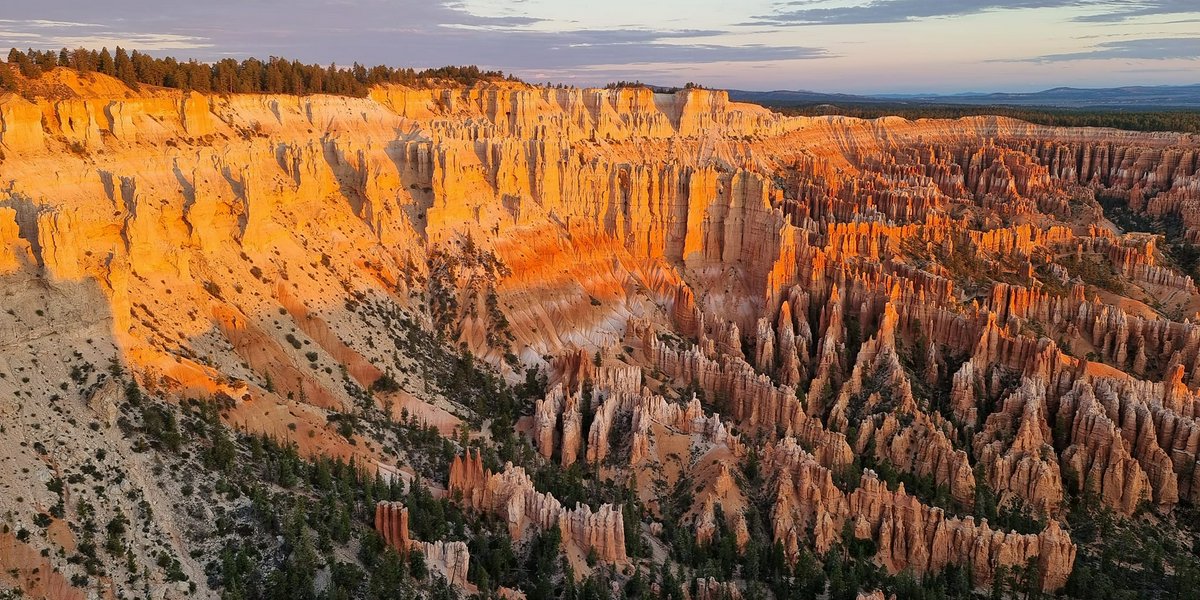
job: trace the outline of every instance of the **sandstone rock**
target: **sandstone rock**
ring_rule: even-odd
[[[739,589],[735,584],[728,582],[719,582],[712,577],[696,579],[695,584],[696,593],[693,600],[737,600],[743,597]]]
[[[426,558],[428,567],[442,574],[450,585],[461,587],[471,586],[467,579],[469,568],[469,555],[467,543],[460,541],[447,542],[439,540],[434,542],[427,542],[417,541],[411,548],[422,552]]]
[[[1040,535],[1021,535],[990,530],[984,520],[978,527],[972,519],[947,518],[941,508],[926,506],[904,492],[903,484],[893,492],[870,471],[866,471],[859,488],[847,496],[833,484],[832,474],[792,441],[785,440],[763,459],[779,475],[774,513],[775,539],[783,543],[786,551],[794,557],[806,529],[813,528],[815,547],[819,553],[840,539],[843,524],[853,518],[855,536],[875,540],[879,546],[878,560],[892,572],[908,569],[921,573],[940,570],[948,564],[970,564],[973,581],[981,585],[990,582],[996,566],[1020,566],[1031,558],[1037,558],[1044,570],[1043,588],[1056,589],[1064,584],[1073,564],[1076,549],[1054,520]]]
[[[1058,413],[1060,422],[1070,422],[1069,435],[1070,444],[1062,454],[1063,469],[1069,469],[1079,491],[1086,490],[1097,494],[1103,503],[1125,514],[1132,514],[1141,502],[1150,500],[1152,495],[1149,478],[1131,455],[1127,444],[1116,425],[1109,419],[1090,386],[1085,382],[1079,382],[1060,402]]]
[[[975,435],[973,443],[975,452],[984,468],[989,486],[998,493],[1001,505],[1007,501],[1010,494],[1020,498],[1034,511],[1043,514],[1053,514],[1057,512],[1064,498],[1063,486],[1049,428],[1044,384],[1036,379],[1024,379],[1021,387],[1006,398],[999,410],[988,416],[982,431]]]
[[[37,106],[18,96],[11,94],[7,94],[0,103],[0,142],[9,152],[35,152],[44,149],[44,133],[40,123],[41,114]]]
[[[1125,197],[1139,215],[1179,218],[1190,241],[1200,240],[1200,169],[1194,136],[1055,128],[992,117],[941,120],[790,118],[702,89],[659,96],[646,89],[552,89],[505,83],[446,89],[374,88],[368,97],[197,94],[160,90],[27,101],[12,94],[0,98],[4,191],[0,193],[0,266],[5,290],[96,288],[95,311],[0,323],[0,341],[7,345],[76,343],[100,323],[140,378],[177,397],[226,395],[237,400],[224,418],[248,431],[297,441],[303,453],[359,458],[385,473],[399,472],[386,453],[330,434],[326,411],[350,408],[360,391],[406,360],[395,325],[427,327],[436,303],[450,339],[518,381],[525,365],[550,369],[552,385],[529,421],[538,453],[622,472],[647,469],[676,447],[705,456],[684,466],[705,479],[695,512],[703,532],[706,506],[740,497],[729,471],[757,435],[767,440],[762,458],[775,500],[773,534],[793,557],[803,545],[828,549],[846,526],[878,542],[880,564],[928,573],[950,563],[970,565],[975,582],[987,582],[997,566],[1041,560],[1047,590],[1062,586],[1075,549],[1057,522],[1066,494],[1090,488],[1119,513],[1200,500],[1200,397],[1200,325],[1163,316],[1197,298],[1191,279],[1173,270],[1154,236],[1118,233],[1091,213],[1096,192]],[[514,468],[493,475],[472,452],[453,461],[448,488],[463,505],[500,514],[515,535],[558,525],[573,552],[594,549],[607,563],[626,561],[617,507],[565,509]],[[833,482],[859,455],[943,485],[965,507],[974,489],[968,443],[989,486],[1011,501],[1019,497],[1051,517],[1042,535],[1020,536],[951,517],[867,476],[858,490],[842,491]],[[1157,312],[1134,298],[1077,282],[1062,257],[1111,264],[1120,283],[1172,304]],[[452,544],[427,543],[426,554],[453,574],[465,569],[465,554]],[[629,464],[613,465],[609,434],[629,423]],[[694,383],[703,396],[675,401],[658,383]],[[749,534],[737,510],[725,510],[740,544]],[[1004,273],[1006,282],[978,292],[978,282]],[[398,516],[379,523],[400,540]],[[595,394],[586,407],[582,387],[590,379]],[[932,406],[947,385],[950,405]]]
[[[397,502],[379,502],[376,507],[375,526],[388,544],[403,554],[415,551],[423,553],[430,568],[442,574],[451,585],[463,587],[468,586],[469,555],[466,543],[461,541],[449,542],[443,541],[427,542],[414,540],[409,537],[407,508]]]
[[[565,508],[551,495],[537,492],[523,468],[508,464],[503,472],[495,474],[484,473],[476,453],[473,459],[470,454],[464,459],[456,458],[451,467],[449,488],[452,493],[458,493],[467,507],[486,512],[494,512],[507,521],[510,535],[513,539],[520,539],[529,527],[539,531],[553,526],[560,529],[565,544],[572,544],[584,553],[595,551],[599,559],[611,563],[627,562],[622,515],[619,509],[605,503],[595,512],[585,504],[569,510]]]
[[[408,509],[398,502],[380,502],[376,504],[375,519],[375,528],[382,536],[387,544],[401,552],[407,552],[412,542],[409,536],[408,517]]]

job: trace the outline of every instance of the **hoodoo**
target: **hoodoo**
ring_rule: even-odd
[[[61,67],[21,80],[25,94],[0,94],[0,327],[0,585],[36,598],[254,596],[295,586],[348,598],[442,593],[571,598],[581,588],[643,597],[902,596],[918,583],[945,593],[1079,594],[1099,572],[1194,575],[1193,511],[1200,498],[1200,332],[1193,242],[1200,238],[1200,139],[1196,135],[1056,127],[997,117],[924,119],[785,116],[707,89],[541,87],[490,77],[381,83],[347,94],[206,93],[140,85]],[[1136,568],[1113,558],[1115,545],[1155,563]]]

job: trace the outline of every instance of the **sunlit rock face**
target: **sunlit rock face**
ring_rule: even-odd
[[[1045,590],[1062,587],[1075,562],[1065,499],[1085,492],[1121,516],[1200,500],[1199,296],[1191,278],[1166,257],[1161,237],[1122,232],[1105,218],[1097,197],[1145,216],[1178,218],[1186,240],[1200,240],[1200,140],[1186,135],[1045,127],[991,116],[946,120],[788,118],[711,91],[587,90],[496,84],[464,88],[375,88],[367,98],[197,94],[78,84],[54,100],[0,96],[0,289],[12,310],[0,316],[6,366],[66,372],[68,344],[96,365],[116,357],[146,388],[177,398],[202,396],[229,399],[221,418],[240,429],[295,441],[303,455],[349,458],[389,476],[411,478],[411,468],[371,440],[338,435],[327,416],[361,402],[350,393],[414,363],[384,335],[400,317],[487,361],[514,382],[531,366],[550,374],[548,394],[528,407],[525,431],[542,459],[635,481],[652,519],[658,516],[651,480],[690,477],[698,491],[685,520],[703,543],[721,514],[744,547],[746,496],[739,467],[753,454],[775,498],[773,535],[793,561],[803,547],[824,552],[848,532],[875,543],[877,562],[891,572],[935,573],[948,565],[968,566],[973,583],[987,585],[999,568],[1038,563]],[[438,482],[466,508],[504,518],[514,539],[557,526],[580,571],[589,552],[604,564],[629,565],[620,507],[565,506],[514,465],[490,471],[468,453]],[[402,392],[375,394],[379,406],[419,417],[449,437],[463,421],[456,399],[424,395],[415,381]],[[446,573],[466,577],[465,549],[408,539],[400,508],[381,507],[376,524],[396,548],[422,547]],[[973,515],[984,487],[1003,503],[1019,503],[1047,523],[1039,534],[997,530]],[[53,390],[54,374],[0,380],[0,393]],[[4,571],[25,578],[42,558],[18,549],[0,554]],[[918,495],[877,475],[884,467],[945,493]],[[45,596],[70,586],[52,577],[39,582]],[[702,598],[724,594],[717,582],[704,581]],[[0,508],[29,511],[8,498]]]

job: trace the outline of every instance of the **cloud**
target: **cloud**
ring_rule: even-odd
[[[1078,17],[1076,21],[1089,22],[1122,22],[1144,17],[1187,14],[1200,14],[1200,3],[1195,0],[1132,0],[1112,4],[1113,10]]]
[[[0,40],[41,40],[42,36],[34,33],[15,31],[8,31],[0,30]]]
[[[123,46],[128,48],[149,51],[176,50],[209,48],[212,44],[204,37],[167,33],[150,33],[110,30],[99,24],[38,20],[24,21],[5,19],[0,21],[0,46],[16,46],[49,49],[85,47],[94,48]]]
[[[439,56],[468,59],[462,48],[483,47],[503,58],[510,69],[562,69],[603,65],[668,63],[685,64],[703,64],[717,62],[748,62],[824,58],[830,55],[822,48],[785,45],[744,45],[734,46],[711,43],[705,39],[715,36],[717,32],[668,32],[625,30],[573,30],[557,32],[459,32],[461,37],[429,36],[438,38],[429,42],[439,48]]]
[[[6,13],[0,29],[18,34],[6,36],[0,31],[0,43],[40,48],[117,46],[150,51],[197,49],[188,56],[205,60],[230,56],[285,56],[307,62],[347,64],[353,62],[423,67],[465,63],[512,71],[587,69],[604,65],[674,63],[680,65],[810,59],[830,56],[823,48],[782,44],[724,43],[719,38],[729,32],[718,28],[668,28],[649,24],[632,28],[586,29],[574,23],[552,24],[534,17],[510,13],[497,16],[471,14],[461,3],[418,0],[215,0],[174,5],[169,12],[157,9],[157,0],[109,0],[101,7],[84,4],[68,10],[21,2]]]
[[[1086,60],[1111,60],[1115,59],[1138,60],[1200,60],[1200,37],[1151,38],[1103,42],[1090,49],[1078,52],[1053,54],[1015,61],[1007,60],[994,62],[1035,62],[1044,63]]]
[[[848,6],[830,6],[827,0],[799,0],[787,4],[773,14],[757,17],[756,24],[787,25],[833,25],[898,23],[933,18],[962,16],[993,11],[1072,7],[1093,3],[1088,0],[872,0],[864,4]]]
[[[1200,2],[1196,0],[874,0],[845,7],[827,0],[795,0],[785,4],[774,13],[757,17],[753,24],[780,25],[837,25],[898,23],[937,18],[960,17],[988,12],[1043,9],[1082,9],[1090,12],[1073,20],[1084,22],[1121,22],[1143,17],[1186,14],[1200,14]]]
[[[201,49],[209,48],[214,45],[201,37],[160,33],[137,33],[103,32],[94,34],[71,36],[46,36],[46,44],[53,48],[75,48],[79,47],[96,48],[104,47],[113,48],[118,46],[150,52],[168,50]]]
[[[9,19],[0,19],[0,24],[18,24],[25,27],[36,28],[57,28],[80,27],[99,27],[102,25],[91,23],[84,23],[64,21],[57,21],[38,19],[33,19],[21,21]]]

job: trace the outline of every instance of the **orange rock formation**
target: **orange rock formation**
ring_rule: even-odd
[[[529,433],[540,456],[593,467],[608,477],[638,475],[639,495],[654,514],[654,475],[669,483],[694,475],[699,492],[685,520],[703,539],[719,504],[743,544],[745,490],[733,472],[752,452],[761,455],[775,501],[773,535],[794,558],[800,547],[830,548],[848,522],[855,536],[875,540],[884,567],[927,574],[950,564],[969,566],[975,583],[988,583],[997,567],[1039,562],[1047,591],[1063,586],[1077,550],[1060,523],[1068,497],[1088,491],[1121,515],[1200,501],[1200,331],[1194,321],[1200,298],[1192,279],[1165,258],[1165,239],[1120,231],[1105,219],[1097,198],[1117,198],[1138,215],[1179,218],[1188,240],[1200,241],[1200,140],[1191,135],[1057,128],[992,117],[940,120],[791,118],[729,100],[725,92],[553,89],[510,83],[443,89],[375,88],[367,98],[200,94],[151,89],[136,93],[96,82],[53,99],[0,95],[0,282],[14,310],[0,318],[0,345],[11,368],[56,371],[42,380],[0,379],[0,395],[51,391],[64,361],[28,361],[99,338],[86,358],[99,365],[116,353],[144,386],[173,397],[229,398],[225,420],[246,430],[296,442],[302,453],[352,457],[390,476],[405,477],[407,467],[370,439],[338,436],[329,417],[371,402],[384,409],[403,399],[410,414],[444,415],[449,430],[467,409],[422,379],[406,328],[430,329],[517,380],[527,367],[545,368],[554,384],[531,408]],[[492,474],[470,453],[453,461],[448,488],[465,506],[504,517],[514,538],[555,526],[572,552],[627,565],[620,507],[563,507],[514,465]],[[865,471],[860,487],[840,489],[833,477],[865,461],[933,485],[969,514],[983,484],[1006,503],[1023,502],[1048,521],[1036,536],[999,531],[969,516],[955,517]],[[397,548],[410,548],[401,508],[380,506],[376,525]],[[466,553],[446,544],[422,548],[451,574],[465,570]],[[404,391],[366,394],[387,373]]]
[[[623,563],[627,561],[623,523],[620,510],[608,504],[601,505],[595,512],[585,504],[568,510],[551,495],[538,492],[522,468],[508,464],[503,472],[495,474],[483,469],[479,454],[468,454],[464,457],[456,457],[451,467],[449,489],[451,493],[460,496],[464,505],[474,510],[494,512],[507,521],[510,537],[520,540],[528,530],[538,531],[553,527],[559,527],[564,544],[570,544],[582,556],[593,550],[599,560],[611,563]]]
[[[461,541],[449,542],[444,541],[424,542],[411,539],[409,535],[408,520],[408,510],[399,502],[381,502],[376,505],[374,525],[389,546],[404,554],[416,550],[424,555],[429,566],[443,575],[451,585],[467,586],[467,576],[469,568],[469,554],[467,544]]]

